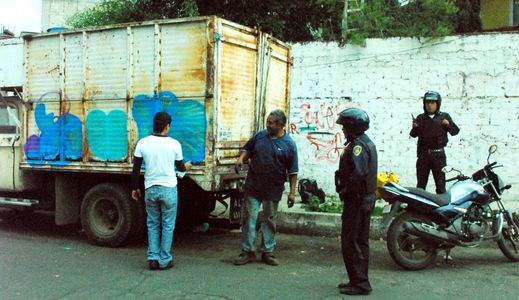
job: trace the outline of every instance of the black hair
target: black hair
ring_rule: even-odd
[[[166,126],[167,125],[171,123],[172,119],[170,115],[167,112],[163,111],[155,114],[153,121],[153,130],[155,133],[159,133],[163,131]]]
[[[273,117],[277,123],[283,126],[287,125],[286,124],[287,119],[285,114],[282,110],[278,109],[271,111],[269,115]]]

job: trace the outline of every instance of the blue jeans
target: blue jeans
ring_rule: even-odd
[[[263,217],[261,226],[262,236],[262,246],[265,252],[273,252],[276,245],[275,237],[276,229],[276,225],[274,221],[277,211],[279,202],[269,201],[262,201],[251,196],[246,195],[244,201],[243,212],[242,235],[241,250],[249,252],[255,250],[255,243],[256,225],[260,207],[263,204]]]
[[[147,260],[157,260],[161,268],[165,267],[173,258],[171,252],[171,248],[173,240],[173,233],[175,226],[178,201],[178,196],[177,187],[152,186],[145,190],[145,199],[147,215],[148,239],[148,251]]]

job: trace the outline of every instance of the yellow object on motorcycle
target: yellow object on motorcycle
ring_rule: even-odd
[[[377,188],[375,192],[376,197],[377,199],[381,199],[381,194],[379,190],[380,188],[384,186],[389,182],[393,182],[398,183],[399,181],[397,175],[392,172],[382,172],[377,175]]]

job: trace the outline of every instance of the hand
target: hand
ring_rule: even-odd
[[[192,163],[189,161],[184,164],[186,169],[186,170],[190,170],[192,166]]]
[[[449,127],[450,123],[447,119],[443,119],[441,122],[442,125],[446,127]]]
[[[238,160],[235,164],[235,171],[238,175],[240,172],[242,167],[242,163],[243,164],[241,160]]]
[[[294,206],[295,202],[295,195],[294,193],[290,193],[288,196],[287,202],[288,208],[290,208]]]
[[[132,190],[131,196],[133,200],[138,201],[140,199],[141,195],[140,189],[134,189],[136,190]]]

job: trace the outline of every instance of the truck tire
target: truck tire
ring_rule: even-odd
[[[129,192],[121,186],[117,184],[107,183],[102,183],[91,188],[85,195],[81,205],[81,224],[88,238],[97,245],[115,247],[120,246],[126,241],[130,234],[132,227],[132,204],[129,198]]]

